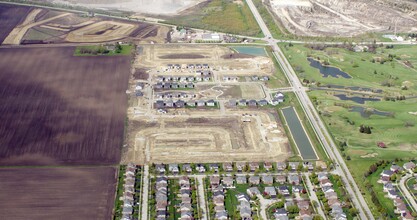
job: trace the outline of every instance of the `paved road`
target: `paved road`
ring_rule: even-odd
[[[204,220],[208,220],[208,215],[206,207],[206,200],[205,196],[203,183],[204,179],[203,180],[204,176],[197,176],[196,180],[198,181],[198,190],[199,200],[199,204],[201,211],[202,215],[203,215],[201,219]]]
[[[142,195],[142,209],[141,220],[147,220],[148,218],[148,202],[149,184],[149,165],[145,165],[144,167],[143,178],[144,184],[143,182]]]
[[[313,191],[314,187],[311,182],[309,176],[309,174],[305,173],[304,174],[305,178],[308,190],[309,190],[310,196],[310,200],[312,201],[316,201],[318,205],[319,204],[320,204],[319,200],[314,190]],[[322,216],[322,217],[326,219],[326,216],[323,210],[322,209],[321,205],[317,206],[318,214]]]
[[[332,139],[309,98],[304,87],[296,75],[290,64],[289,64],[281,50],[276,43],[277,42],[272,36],[270,32],[255,6],[251,0],[247,0],[248,5],[265,36],[265,39],[273,49],[275,55],[278,61],[295,92],[300,101],[301,104],[318,136],[329,155],[337,164],[336,169],[338,173],[342,178],[348,192],[351,196],[353,203],[359,212],[359,217],[362,219],[374,219],[374,218],[360,191],[346,165],[343,158],[337,149]]]
[[[401,178],[401,179],[398,186],[402,192],[402,193],[406,198],[407,199],[414,210],[415,212],[417,209],[417,204],[414,198],[408,189],[405,184],[406,180],[407,180],[413,176],[410,174],[408,174]]]
[[[267,216],[266,211],[267,207],[274,203],[278,201],[279,200],[266,199],[262,196],[261,195],[257,195],[258,199],[259,199],[260,207],[260,211],[261,217],[263,220],[267,220],[268,219]]]

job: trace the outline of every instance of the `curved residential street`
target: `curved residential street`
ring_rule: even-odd
[[[400,179],[399,185],[398,185],[402,193],[406,198],[409,202],[409,203],[416,212],[417,209],[417,205],[416,201],[408,189],[406,185],[406,181],[410,178],[412,178],[412,175],[410,174],[408,174],[404,176]]]

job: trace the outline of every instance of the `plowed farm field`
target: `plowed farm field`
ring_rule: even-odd
[[[0,213],[1,219],[25,220],[29,219],[36,220],[75,219],[87,219],[94,220],[111,219],[114,202],[114,195],[116,187],[116,169],[112,167],[98,167],[96,168],[1,168],[0,171]]]
[[[78,57],[73,56],[75,48],[71,47],[51,48],[28,48],[0,49],[0,121],[0,165],[62,165],[85,164],[96,165],[117,164],[120,159],[120,149],[123,143],[123,135],[127,104],[126,92],[130,70],[130,56],[112,56]]]
[[[13,29],[15,26],[25,20],[27,14],[30,12],[32,8],[28,7],[20,7],[2,4],[0,4],[0,45],[3,41]]]

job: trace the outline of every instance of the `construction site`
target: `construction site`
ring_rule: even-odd
[[[267,4],[270,10],[286,30],[293,34],[303,36],[354,36],[369,32],[394,33],[403,33],[412,32],[417,30],[417,16],[416,11],[417,7],[417,3],[412,1],[394,1],[384,0],[380,1],[350,0],[298,0],[294,1],[276,0],[269,0]]]
[[[128,92],[129,96],[127,135],[122,157],[122,163],[133,162],[137,164],[153,163],[212,162],[241,161],[283,161],[292,155],[290,145],[281,121],[275,108],[268,108],[273,99],[265,85],[268,77],[273,74],[273,63],[269,57],[255,56],[247,57],[227,47],[202,45],[193,47],[180,45],[148,45],[137,48],[138,54],[133,65],[140,71],[135,73],[131,78]],[[232,60],[228,58],[230,54],[234,54]]]
[[[101,17],[97,17],[93,15],[70,13],[50,10],[46,9],[34,8],[23,18],[21,23],[12,29],[8,36],[4,39],[3,44],[11,45],[26,44],[31,44],[70,43],[95,43],[121,41],[133,41],[139,43],[164,43],[169,41],[169,33],[171,29],[168,27],[139,22],[134,22],[117,19],[112,19]]]

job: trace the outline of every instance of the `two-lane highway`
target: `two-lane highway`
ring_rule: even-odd
[[[359,212],[359,217],[362,219],[374,219],[373,215],[361,193],[341,155],[322,121],[307,94],[306,90],[296,75],[293,69],[276,43],[278,41],[273,38],[269,30],[252,1],[253,0],[246,0],[254,16],[265,36],[265,39],[272,48],[277,59],[290,84],[291,85],[312,125],[318,137],[331,158],[336,162],[336,171],[341,176],[344,183],[354,205]]]

